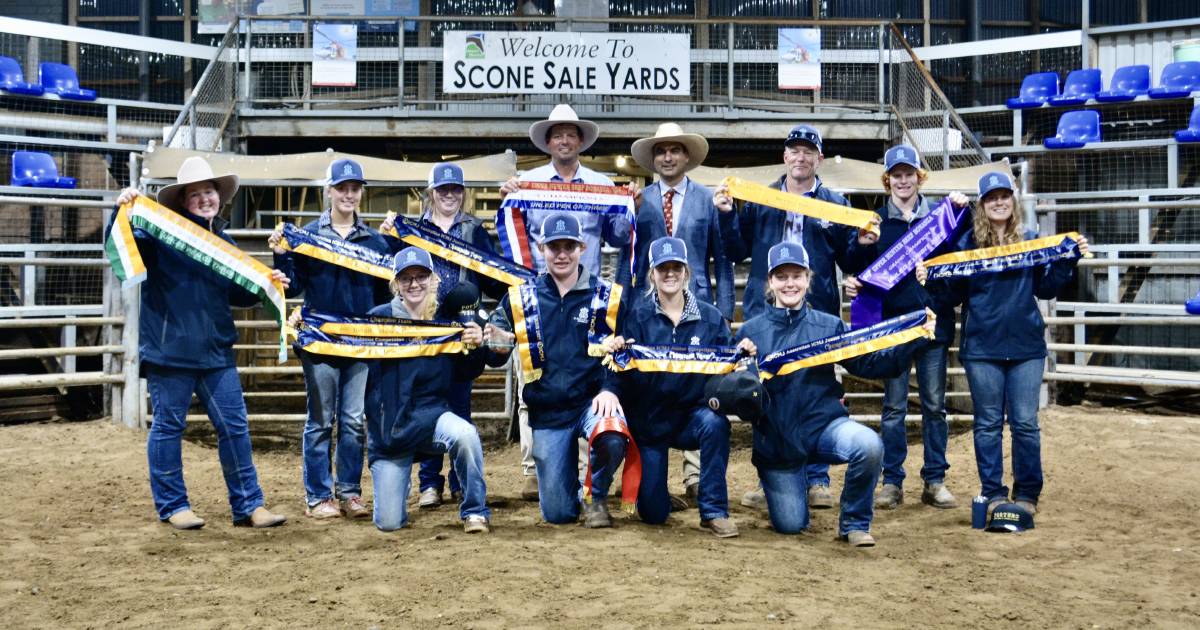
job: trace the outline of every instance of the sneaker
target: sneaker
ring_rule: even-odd
[[[1037,510],[1037,504],[1033,502],[1023,499],[1019,499],[1013,502],[1017,505],[1025,509],[1031,516],[1036,514]]]
[[[689,503],[685,498],[675,495],[669,495],[670,509],[671,512],[683,511],[689,509]]]
[[[607,528],[613,525],[612,519],[609,513],[606,501],[603,499],[593,499],[592,501],[584,504],[583,509],[583,526],[587,528]]]
[[[420,492],[418,504],[421,509],[431,509],[436,508],[442,504],[442,493],[436,488],[430,487]]]
[[[853,530],[842,536],[842,540],[846,542],[853,547],[873,547],[876,543],[874,538],[869,532],[858,530]]]
[[[834,498],[828,485],[820,484],[809,487],[808,491],[808,505],[810,509],[831,509],[834,505]]]
[[[353,519],[368,518],[372,515],[370,510],[360,495],[353,495],[341,502],[341,507],[346,517]]]
[[[764,491],[760,488],[745,493],[740,500],[740,505],[750,508],[764,511],[768,510],[768,506]]]
[[[185,530],[198,529],[204,526],[205,521],[199,517],[190,509],[186,509],[176,513],[165,520],[173,527],[180,530]]]
[[[885,483],[875,497],[873,506],[877,509],[890,510],[895,509],[903,503],[903,495],[900,486],[893,484],[887,484]]]
[[[319,503],[306,507],[305,516],[318,520],[324,520],[342,517],[342,510],[334,499],[330,498],[320,501]]]
[[[739,536],[739,532],[735,522],[728,518],[715,518],[717,519],[701,520],[701,527],[710,530],[717,538],[730,538]]]
[[[252,512],[250,516],[234,522],[235,527],[269,528],[281,525],[286,522],[287,517],[283,515],[270,512],[265,507],[259,506]],[[328,501],[332,504],[332,499]]]
[[[490,533],[489,522],[487,518],[481,515],[469,515],[463,522],[464,532],[469,534],[476,533]]]
[[[529,475],[525,477],[525,484],[521,492],[521,499],[528,501],[539,501],[539,496],[538,481],[536,475]]]
[[[922,502],[933,507],[941,509],[948,509],[957,507],[957,501],[953,494],[947,489],[943,483],[934,483],[930,484],[925,484],[922,494]]]

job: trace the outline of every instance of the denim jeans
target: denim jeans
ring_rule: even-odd
[[[451,412],[445,412],[438,418],[430,447],[432,451],[449,454],[464,482],[464,496],[460,508],[460,516],[464,521],[468,516],[479,515],[490,518],[490,511],[486,504],[486,486],[483,467],[483,452],[478,433],[473,425]],[[411,482],[413,454],[395,458],[378,458],[371,462],[370,467],[373,481],[374,503],[373,521],[377,528],[384,531],[391,531],[405,527],[408,523],[407,505]]]
[[[300,357],[305,377],[307,400],[307,416],[303,436],[303,477],[307,503],[311,506],[335,496],[340,499],[361,495],[361,481],[365,442],[364,420],[365,396],[368,378],[368,364],[364,361],[342,358],[315,357],[302,351]],[[335,418],[337,423],[336,468],[336,484],[331,472],[331,451]]]
[[[602,418],[592,414],[590,404],[582,409],[573,425],[550,429],[533,428],[532,450],[539,484],[539,499],[542,516],[546,522],[557,524],[574,522],[580,515],[582,494],[578,468],[579,451],[578,438],[587,438]],[[592,476],[591,492],[593,501],[605,501],[613,478],[624,459],[628,443],[626,437],[607,434],[593,441],[591,454]]]
[[[1043,484],[1040,450],[1040,430],[1037,417],[1040,385],[1046,360],[1038,359],[1009,361],[963,360],[974,407],[974,446],[978,470],[982,486],[981,494],[991,499],[1008,498],[1009,490],[1003,483],[1003,425],[1006,418],[1010,429],[1013,473],[1013,499],[1037,503]]]
[[[218,439],[218,454],[227,488],[233,519],[237,521],[247,517],[264,502],[252,458],[245,403],[239,378],[234,367],[205,370],[192,370],[154,367],[147,370],[147,384],[153,410],[153,421],[147,441],[147,452],[152,495],[159,518],[164,520],[178,512],[190,508],[184,481],[181,445],[192,394],[196,393],[217,433]]]
[[[418,475],[419,485],[419,491],[424,491],[430,488],[436,489],[439,494],[444,490],[448,476],[450,491],[453,493],[461,491],[461,485],[452,462],[447,476],[442,476],[444,457],[442,453],[417,455],[420,463]],[[471,422],[471,394],[473,381],[452,381],[448,399],[451,411],[461,418]]]
[[[924,463],[919,473],[926,484],[942,483],[949,466],[946,457],[948,434],[945,406],[948,346],[941,343],[930,343],[914,353],[921,411]],[[885,380],[883,407],[880,432],[884,446],[883,469],[883,483],[902,486],[905,474],[903,465],[907,455],[906,418],[908,405],[909,377],[907,373],[898,377]]]
[[[726,473],[730,448],[730,425],[728,420],[706,407],[697,407],[691,412],[689,421],[670,443],[670,447],[686,450],[700,448],[701,470],[697,499],[701,520],[707,520],[728,517],[728,503]],[[670,513],[670,501],[667,482],[669,444],[638,444],[642,467],[642,474],[637,503],[640,518],[647,523],[660,524],[665,522]]]
[[[873,515],[874,488],[879,478],[883,446],[881,440],[871,429],[843,417],[830,423],[819,436],[816,452],[809,454],[809,462],[832,464],[848,463],[840,502],[839,535],[845,535],[852,530],[869,531]],[[806,472],[804,467],[797,468],[777,470],[762,468],[758,470],[768,505],[769,517],[773,527],[780,534],[795,534],[809,527]]]

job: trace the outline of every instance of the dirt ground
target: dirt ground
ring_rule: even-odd
[[[978,491],[969,432],[951,437],[949,483],[963,507],[942,512],[919,504],[920,447],[910,452],[905,506],[877,516],[873,530],[880,545],[859,551],[835,541],[836,511],[817,511],[811,533],[791,538],[774,534],[763,514],[733,506],[743,536],[721,541],[700,530],[695,509],[673,515],[667,527],[653,527],[620,517],[614,530],[541,524],[535,504],[519,501],[516,447],[491,450],[486,460],[494,529],[491,535],[463,535],[453,508],[416,512],[413,528],[385,535],[366,521],[317,524],[302,517],[299,448],[255,452],[269,506],[292,517],[285,527],[264,531],[232,528],[214,448],[186,443],[185,464],[193,507],[210,522],[199,532],[177,532],[155,520],[146,475],[143,435],[100,422],[0,427],[0,567],[0,603],[4,627],[257,627],[656,627],[739,626],[881,627],[1200,628],[1200,473],[1200,418],[1137,415],[1089,406],[1050,409],[1042,415],[1047,484],[1035,530],[1020,534],[989,534],[969,529],[969,497]],[[734,500],[756,483],[747,447],[733,452],[728,482]]]

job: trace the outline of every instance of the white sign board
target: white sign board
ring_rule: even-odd
[[[443,58],[443,92],[450,93],[492,94],[575,94],[688,96],[691,89],[688,36],[683,34],[642,33],[506,32],[449,31],[444,33]]]

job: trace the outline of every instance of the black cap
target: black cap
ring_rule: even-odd
[[[704,395],[710,408],[725,415],[735,415],[754,426],[758,426],[765,418],[766,392],[755,370],[738,370],[727,374],[713,376],[706,383]]]

